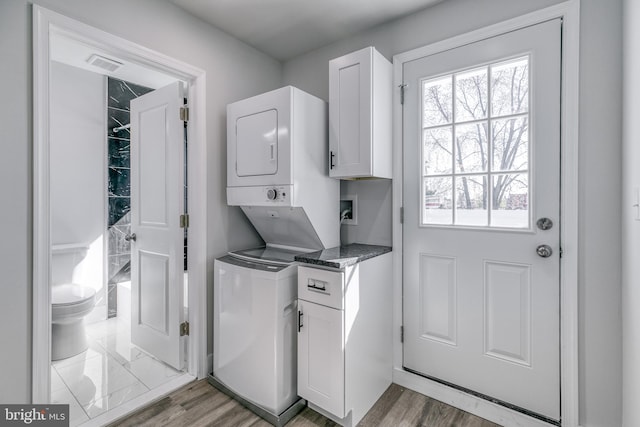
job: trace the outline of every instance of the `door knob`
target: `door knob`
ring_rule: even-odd
[[[539,245],[536,249],[537,254],[541,257],[546,258],[551,256],[553,252],[551,247],[549,245],[543,244],[544,245]]]
[[[136,237],[137,238],[135,233],[133,233],[125,235],[124,239],[127,241],[136,241]]]

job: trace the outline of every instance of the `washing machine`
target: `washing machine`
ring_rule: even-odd
[[[301,252],[267,246],[265,247],[234,252],[215,260],[213,343],[213,375],[210,379],[215,386],[226,392],[275,425],[283,425],[304,407],[304,401],[297,396],[296,380],[297,364],[296,358],[297,338],[296,324],[297,270],[293,257]]]

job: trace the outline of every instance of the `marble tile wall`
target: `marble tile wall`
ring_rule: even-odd
[[[108,234],[109,241],[108,260],[108,317],[114,317],[117,313],[117,283],[130,280],[130,243],[123,238],[129,233],[131,225],[130,214],[130,129],[113,130],[130,123],[130,101],[152,90],[152,89],[121,80],[108,77],[107,111],[108,155],[109,178],[108,183],[109,227]]]

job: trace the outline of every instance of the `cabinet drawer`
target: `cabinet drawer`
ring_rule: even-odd
[[[338,309],[343,309],[344,279],[344,273],[339,271],[330,271],[321,269],[298,266],[298,298],[300,299]]]

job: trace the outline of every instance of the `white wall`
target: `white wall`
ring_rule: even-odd
[[[74,283],[94,288],[97,293],[95,315],[90,318],[97,320],[106,317],[104,278],[104,234],[106,230],[106,138],[106,78],[101,75],[52,61],[50,82],[51,86],[50,104],[51,108],[50,185],[51,189],[51,245],[70,244],[88,245],[90,249],[77,267]]]
[[[623,329],[623,427],[634,427],[640,425],[640,412],[637,407],[640,400],[640,313],[638,306],[640,299],[640,233],[640,222],[635,219],[640,212],[640,208],[633,207],[635,194],[640,187],[640,169],[637,164],[640,157],[640,146],[637,125],[640,114],[640,40],[640,28],[637,24],[640,20],[640,3],[636,0],[623,0],[624,14],[623,55],[624,59],[623,76],[623,184],[622,223],[623,283],[622,295]]]
[[[622,349],[620,306],[621,290],[621,225],[619,211],[620,202],[621,130],[621,0],[581,0],[580,101],[580,157],[579,284],[579,337],[580,423],[586,427],[610,427],[621,425],[622,375],[621,363]],[[284,82],[298,87],[324,99],[328,99],[328,60],[372,44],[389,59],[395,54],[476,29],[547,6],[562,2],[557,0],[532,1],[522,0],[449,0],[424,11],[362,33],[350,38],[290,60],[284,64]],[[343,238],[345,227],[365,227],[360,230],[351,229],[347,236],[365,239],[378,233],[380,227],[391,223],[391,209],[386,200],[389,189],[382,185],[374,192],[361,188],[366,182],[342,184],[342,194],[365,191],[368,198],[377,200],[367,212],[360,208],[358,226],[343,226]]]
[[[110,0],[39,0],[35,3],[205,70],[206,78],[208,194],[204,195],[208,202],[208,291],[211,296],[213,259],[229,250],[256,245],[262,242],[239,210],[227,208],[225,199],[226,175],[226,107],[227,103],[279,87],[281,82],[281,63],[236,40],[167,2],[152,0]],[[31,385],[32,219],[32,162],[33,158],[32,123],[32,1],[23,0],[0,1],[0,78],[4,102],[0,103],[0,124],[3,154],[0,158],[1,197],[0,222],[3,226],[3,235],[0,241],[0,269],[3,273],[0,289],[0,315],[2,347],[0,354],[0,403],[29,402],[31,398]]]

